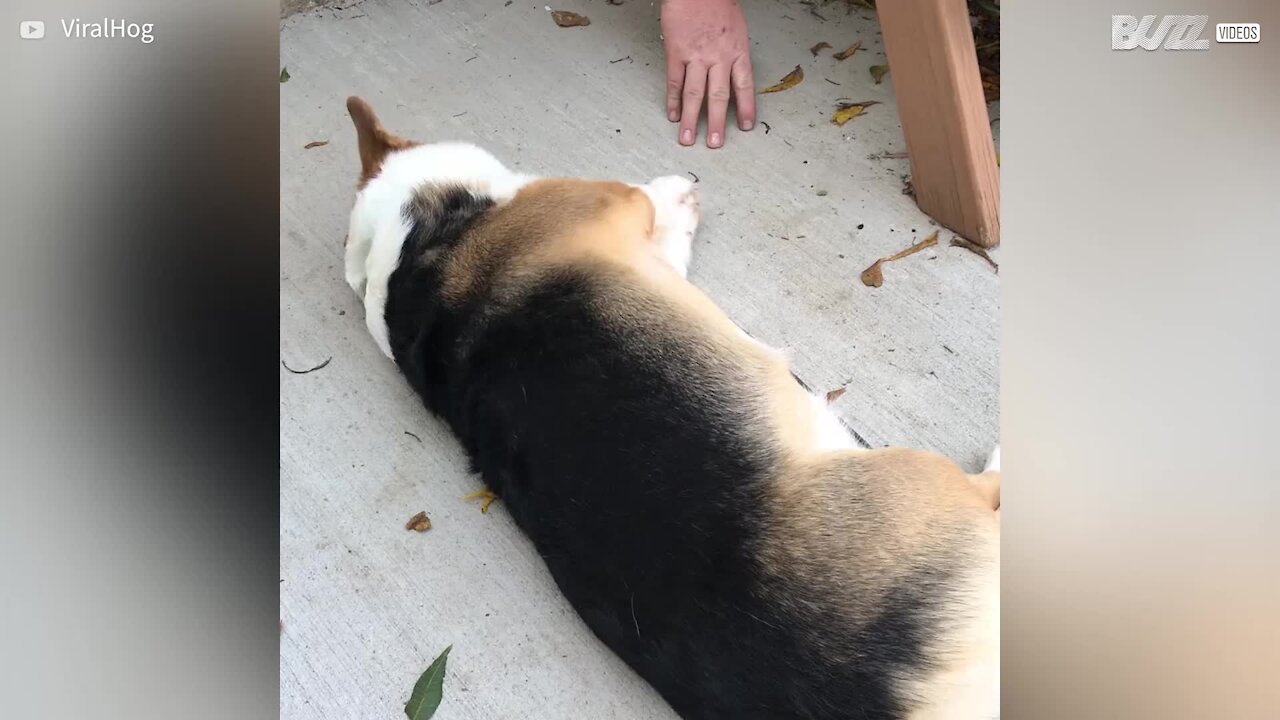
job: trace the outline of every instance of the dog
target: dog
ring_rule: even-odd
[[[367,103],[355,96],[346,103],[357,132],[361,169],[346,245],[345,279],[364,302],[367,328],[380,349],[395,362],[431,412],[450,426],[479,474],[534,543],[562,592],[594,634],[659,691],[677,713],[690,720],[991,718],[999,715],[999,449],[985,473],[970,475],[942,456],[918,450],[861,448],[824,401],[803,389],[781,353],[750,337],[686,278],[701,205],[692,183],[681,176],[660,177],[646,184],[529,176],[510,171],[486,151],[467,143],[418,143],[387,131]]]

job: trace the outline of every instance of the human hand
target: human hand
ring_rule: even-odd
[[[671,122],[679,122],[678,138],[681,145],[691,145],[695,142],[704,96],[707,102],[708,127],[706,143],[709,148],[720,148],[724,141],[727,111],[731,93],[735,100],[738,127],[746,132],[755,125],[755,103],[748,29],[743,11],[736,0],[663,0],[661,8],[661,24],[667,59],[667,114]]]

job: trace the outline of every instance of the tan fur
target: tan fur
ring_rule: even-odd
[[[917,703],[913,718],[975,717],[992,706],[990,688],[998,687],[999,655],[999,526],[988,500],[974,490],[968,475],[946,458],[923,451],[895,448],[869,451],[840,451],[812,457],[779,474],[773,512],[777,527],[761,558],[771,574],[788,579],[788,587],[805,588],[803,593],[785,593],[776,598],[778,602],[844,604],[840,614],[853,630],[876,617],[894,588],[912,582],[912,573],[936,563],[939,556],[962,555],[966,573],[952,581],[959,591],[950,608],[939,608],[939,617],[957,617],[935,637],[929,651],[937,668],[929,673],[898,678],[901,691]],[[833,661],[854,661],[833,654]]]
[[[990,470],[983,473],[969,475],[969,480],[980,495],[992,510],[1000,510],[1000,472],[995,470]]]
[[[514,278],[535,276],[549,267],[588,260],[603,260],[619,266],[634,266],[652,253],[651,241],[653,208],[644,192],[623,183],[562,179],[537,180],[521,188],[512,200],[484,216],[466,236],[464,241],[451,255],[445,270],[444,298],[456,303],[470,296],[485,284],[511,282]]]
[[[980,495],[972,491],[964,472],[942,456],[915,450],[894,448],[869,451],[839,451],[809,458],[783,470],[777,479],[773,511],[778,527],[764,553],[763,561],[771,574],[802,579],[805,586],[823,588],[823,594],[845,604],[848,618],[869,618],[885,593],[910,577],[909,573],[945,547],[961,542],[979,555],[991,552],[997,545],[999,528]]]

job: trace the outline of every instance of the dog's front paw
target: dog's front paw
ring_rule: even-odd
[[[660,244],[667,259],[682,275],[686,275],[691,253],[691,244],[700,219],[700,199],[693,182],[686,177],[673,175],[656,178],[643,187],[653,204],[655,212],[654,225],[654,240]]]

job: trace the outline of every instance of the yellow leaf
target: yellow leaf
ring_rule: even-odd
[[[760,91],[761,94],[781,91],[789,89],[799,84],[804,78],[804,73],[802,67],[797,65],[792,72],[788,73],[779,83],[770,86]]]
[[[834,58],[840,61],[847,59],[860,49],[860,39],[846,49],[833,55]]]
[[[500,498],[487,486],[480,490],[469,494],[463,497],[464,500],[471,500],[478,499],[482,501],[481,510],[481,514],[487,514],[490,506],[494,502]]]
[[[889,65],[872,65],[869,69],[871,75],[876,85],[877,84],[881,84],[884,76],[889,72]]]
[[[867,102],[849,103],[838,105],[836,110],[831,119],[831,122],[841,127],[850,120],[864,113],[866,108],[880,103],[877,101],[865,101]]]

